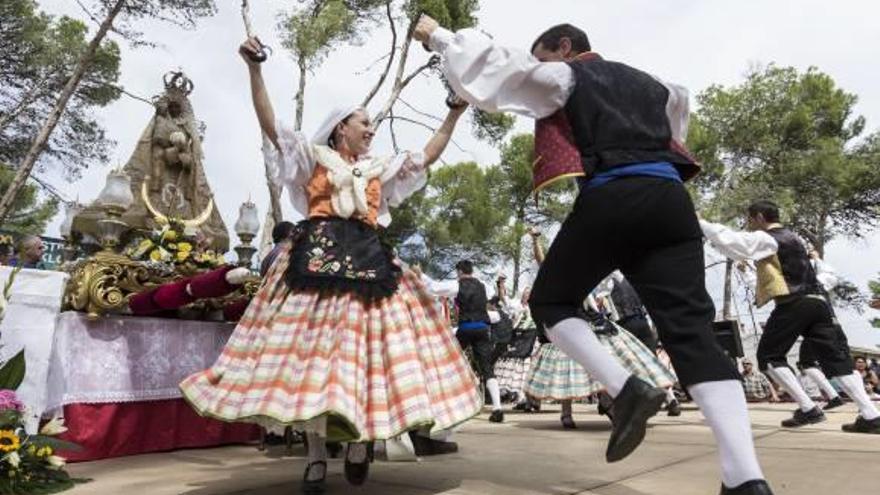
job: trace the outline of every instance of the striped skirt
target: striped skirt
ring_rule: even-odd
[[[325,424],[329,441],[383,440],[416,428],[448,429],[476,415],[482,406],[476,380],[435,300],[414,273],[405,270],[396,294],[369,306],[347,293],[321,297],[310,291],[291,291],[284,280],[290,251],[280,254],[213,367],[184,379],[180,386],[183,395],[199,414],[225,421],[307,427],[307,422]]]
[[[605,389],[604,385],[596,380],[581,366],[571,359],[552,343],[541,345],[537,358],[533,362],[525,387],[525,392],[536,399],[563,400],[583,398]],[[665,388],[674,385],[676,377],[665,367],[649,349],[631,334],[621,327],[616,325],[617,333],[597,332],[597,337],[610,353],[629,371],[640,378],[658,387]]]

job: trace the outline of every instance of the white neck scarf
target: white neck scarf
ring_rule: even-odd
[[[328,170],[328,178],[333,187],[331,195],[331,204],[336,214],[342,218],[350,218],[356,213],[363,217],[367,216],[369,212],[369,205],[367,199],[367,188],[371,179],[381,176],[391,159],[380,159],[364,158],[353,164],[346,162],[338,152],[326,146],[320,145],[313,145],[316,161]]]

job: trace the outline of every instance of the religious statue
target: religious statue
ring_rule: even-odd
[[[195,84],[181,72],[169,72],[163,77],[165,91],[153,100],[154,113],[124,170],[131,179],[132,192],[136,200],[121,218],[132,230],[131,235],[143,234],[161,228],[156,223],[157,214],[174,219],[183,220],[208,217],[198,227],[198,233],[215,252],[223,253],[229,249],[229,236],[225,225],[217,210],[204,170],[201,133],[189,99]],[[92,205],[74,219],[73,230],[93,237],[101,214],[100,209]]]

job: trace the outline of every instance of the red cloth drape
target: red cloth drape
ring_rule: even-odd
[[[61,452],[69,461],[86,461],[114,457],[187,448],[209,447],[255,441],[259,434],[258,427],[252,424],[228,423],[201,417],[182,399],[127,403],[75,404],[64,406],[65,423],[69,430],[60,438],[74,442],[83,447],[81,452]]]

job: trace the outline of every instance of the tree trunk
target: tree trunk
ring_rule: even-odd
[[[732,291],[733,259],[728,258],[725,263],[724,294],[722,314],[723,320],[732,320],[732,301],[733,295]]]
[[[45,148],[51,134],[56,126],[70,99],[92,61],[98,48],[127,0],[117,0],[101,24],[97,32],[79,61],[73,73],[63,89],[52,111],[33,142],[18,169],[12,182],[0,201],[0,226],[10,211],[16,197],[25,184],[37,160]]]
[[[298,59],[298,64],[300,71],[299,77],[298,90],[295,96],[296,107],[295,126],[295,130],[301,130],[303,117],[305,91],[307,74],[307,68],[304,61]]]

